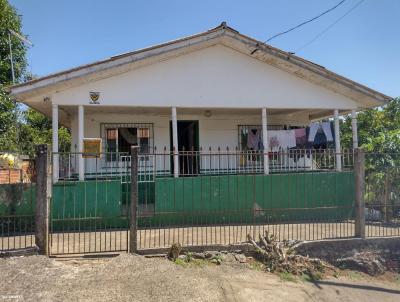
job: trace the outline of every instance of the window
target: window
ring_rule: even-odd
[[[102,132],[104,136],[104,141],[105,143],[104,150],[107,154],[107,160],[111,161],[115,160],[117,153],[121,154],[129,154],[131,150],[131,146],[138,145],[139,147],[139,153],[144,154],[150,153],[152,149],[153,139],[153,124],[102,124]]]

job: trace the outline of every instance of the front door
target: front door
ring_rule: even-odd
[[[183,121],[177,121],[178,142],[179,158],[179,165],[180,175],[198,175],[199,159],[199,125],[198,121],[189,121],[185,120]],[[173,150],[172,133],[172,123],[170,123],[170,141],[171,151]],[[173,159],[171,159],[171,174],[174,168],[173,163]]]

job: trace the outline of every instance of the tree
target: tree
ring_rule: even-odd
[[[3,86],[12,83],[12,77],[9,44],[9,31],[10,29],[17,33],[22,33],[21,28],[21,16],[17,14],[16,9],[9,4],[7,0],[0,0],[0,76],[0,82]],[[26,46],[18,39],[11,34],[11,44],[13,56],[14,69],[16,81],[23,78],[26,66]]]
[[[19,127],[18,123],[19,113],[19,108],[17,103],[11,99],[5,89],[12,83],[12,77],[9,44],[9,29],[19,33],[21,32],[21,18],[13,7],[9,4],[7,0],[0,0],[0,150],[17,151],[18,147],[18,141],[17,136]],[[26,53],[26,48],[24,44],[16,38],[11,35],[11,42],[13,53],[14,70],[16,79],[21,79],[25,71],[26,63],[25,55]]]
[[[381,204],[385,220],[390,221],[395,204],[400,202],[400,117],[400,98],[396,98],[389,102],[381,108],[365,110],[357,115],[359,144],[366,152],[366,180],[367,184],[366,201],[372,204]],[[344,146],[350,148],[352,143],[351,136],[351,118],[349,115],[342,123],[341,131]]]
[[[9,86],[12,85],[12,76],[9,45],[9,29],[22,35],[21,24],[21,16],[17,13],[16,9],[9,4],[7,0],[0,0],[0,151],[7,151],[23,153],[33,156],[35,152],[35,145],[40,144],[51,144],[52,140],[51,127],[51,122],[48,118],[32,109],[26,109],[13,100],[6,91]],[[17,82],[34,78],[35,77],[26,73],[26,46],[17,38],[11,35],[11,45],[12,49],[15,78]],[[71,139],[69,129],[60,126],[59,133],[60,151],[69,151]]]
[[[16,122],[18,115],[17,105],[11,100],[1,85],[0,86],[0,150],[9,151],[15,151],[17,143],[16,136],[18,126]]]
[[[21,144],[21,149],[23,153],[33,156],[35,152],[35,146],[39,144],[47,144],[51,145],[52,141],[52,125],[51,120],[42,114],[30,108],[23,112],[24,122],[21,128],[21,136],[25,138]],[[66,152],[70,151],[71,137],[69,129],[62,126],[59,129],[59,152]]]

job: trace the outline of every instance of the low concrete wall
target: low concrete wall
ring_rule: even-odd
[[[300,243],[296,248],[298,253],[305,256],[307,255],[312,258],[320,258],[334,264],[338,264],[338,260],[350,257],[360,253],[367,253],[371,252],[383,259],[385,263],[386,268],[395,271],[400,271],[400,237],[391,237],[389,238],[376,238],[360,239],[356,238],[336,240],[325,240],[305,242]]]
[[[0,258],[16,257],[27,256],[38,255],[39,249],[37,246],[32,246],[34,247],[30,247],[18,249],[4,251],[0,251]]]

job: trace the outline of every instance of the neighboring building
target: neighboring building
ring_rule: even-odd
[[[113,57],[13,86],[10,91],[16,99],[52,118],[53,124],[54,179],[76,175],[81,180],[94,173],[113,173],[123,166],[123,154],[129,153],[131,145],[139,144],[141,153],[151,154],[142,158],[141,166],[149,165],[155,172],[166,175],[213,173],[237,173],[241,171],[268,174],[277,163],[286,170],[290,170],[290,166],[300,169],[312,169],[314,164],[310,154],[295,147],[290,151],[298,157],[279,155],[284,148],[272,145],[270,139],[272,131],[287,129],[302,129],[314,121],[323,120],[334,117],[334,159],[337,171],[342,169],[342,163],[339,132],[339,115],[352,113],[354,147],[357,147],[356,111],[383,105],[390,97],[334,73],[321,66],[248,37],[223,24],[206,32],[173,41]],[[72,150],[79,153],[58,161],[58,124],[70,127],[72,135]],[[99,157],[82,156],[85,138],[101,138],[103,155]],[[309,145],[300,147],[307,150]],[[288,142],[286,147],[294,147]]]

